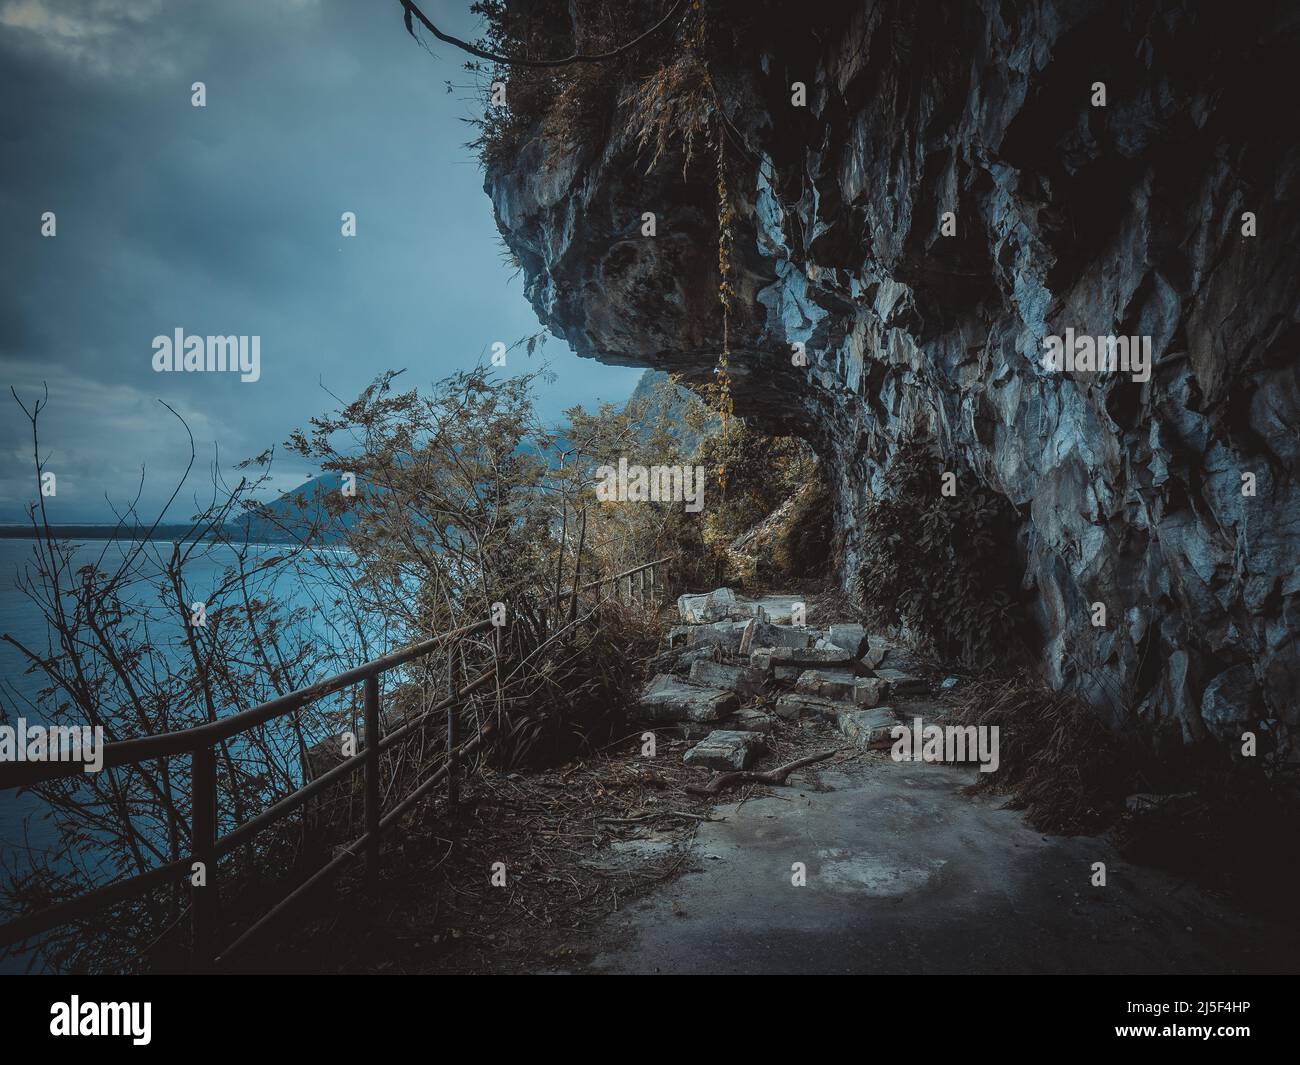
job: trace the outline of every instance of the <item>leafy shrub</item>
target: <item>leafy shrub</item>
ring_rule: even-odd
[[[940,656],[974,667],[985,667],[1020,656],[1019,617],[1013,590],[1019,578],[1015,568],[1014,513],[1006,500],[988,489],[958,482],[956,496],[946,497],[940,493],[942,468],[925,445],[911,440],[901,445],[886,474],[886,492],[869,502],[863,517],[862,560],[858,578],[868,622],[885,625],[905,625]]]

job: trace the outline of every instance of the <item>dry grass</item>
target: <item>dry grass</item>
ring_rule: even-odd
[[[982,775],[977,786],[1008,794],[1011,808],[1024,810],[1030,824],[1040,830],[1071,834],[1092,832],[1105,827],[1119,815],[1131,778],[1121,745],[1086,703],[1071,695],[1050,690],[1035,681],[1022,677],[1007,681],[985,681],[969,684],[952,703],[950,717],[956,724],[999,727],[1000,766],[996,773]]]
[[[630,108],[627,123],[642,153],[651,149],[646,173],[653,171],[661,159],[675,154],[680,157],[684,179],[694,155],[696,140],[706,140],[714,113],[713,98],[707,69],[698,56],[688,50],[656,70],[621,101]]]

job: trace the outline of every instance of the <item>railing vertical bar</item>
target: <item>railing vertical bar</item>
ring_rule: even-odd
[[[455,818],[458,805],[458,788],[456,759],[457,727],[457,716],[458,708],[454,702],[447,709],[447,731],[446,735],[448,815],[450,820]],[[448,693],[453,700],[456,694],[455,673],[455,652],[453,648],[448,657]]]
[[[191,968],[198,972],[207,972],[212,967],[218,932],[219,899],[216,855],[217,811],[216,760],[212,746],[202,745],[193,752],[191,767],[191,851],[194,863],[201,863],[201,883],[194,883],[199,870],[191,870],[192,904],[191,909],[192,949]]]
[[[365,756],[364,767],[365,820],[367,834],[366,853],[366,875],[371,887],[378,882],[380,863],[380,842],[379,825],[381,817],[380,760],[379,674],[371,674],[363,680],[364,699]]]

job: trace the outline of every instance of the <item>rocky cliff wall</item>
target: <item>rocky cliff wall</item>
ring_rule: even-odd
[[[1079,691],[1113,722],[1227,743],[1264,719],[1298,720],[1300,597],[1300,380],[1297,375],[1300,155],[1295,123],[1297,18],[1295,5],[1024,3],[923,4],[900,2],[705,5],[712,51],[704,58],[715,143],[648,166],[628,95],[650,68],[698,45],[684,27],[622,73],[599,134],[572,141],[537,133],[486,176],[501,231],[525,269],[529,296],[543,322],[585,356],[709,377],[721,349],[716,138],[722,136],[727,198],[735,210],[729,367],[737,412],[810,440],[829,469],[845,540],[842,579],[854,575],[858,516],[900,439],[917,430],[937,443],[947,462],[1001,492],[1021,514],[1020,558],[1041,661],[1054,684]],[[1042,366],[1045,336],[1150,336],[1154,364],[1145,383],[1123,373],[1055,372]],[[642,236],[643,212],[656,213],[656,236]],[[806,345],[808,366],[792,365],[793,343]],[[1092,625],[1092,603],[1106,605],[1106,625]],[[792,103],[793,83],[806,85],[806,107]],[[1256,216],[1257,235],[1242,235],[1246,211]],[[943,214],[953,212],[956,235],[944,235]],[[1254,474],[1255,495],[1243,494],[1243,473]]]

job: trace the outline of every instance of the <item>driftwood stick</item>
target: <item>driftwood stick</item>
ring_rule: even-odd
[[[795,770],[830,757],[835,754],[837,750],[828,750],[797,759],[785,765],[766,771],[731,771],[718,774],[706,786],[688,785],[684,788],[688,793],[705,796],[718,794],[723,790],[744,783],[758,783],[779,786],[785,785],[787,777]]]

